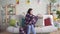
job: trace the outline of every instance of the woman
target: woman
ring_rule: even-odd
[[[36,34],[36,32],[34,28],[34,26],[37,20],[38,20],[38,16],[34,16],[32,13],[34,12],[32,10],[34,9],[30,8],[29,8],[27,13],[25,17],[25,24],[27,25],[28,29],[27,30],[27,34],[30,34],[31,30],[33,34]]]

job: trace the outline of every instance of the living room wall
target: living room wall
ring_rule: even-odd
[[[22,14],[23,14],[24,11],[26,13],[29,8],[33,8],[34,14],[35,15],[40,13],[41,14],[46,14],[47,12],[47,4],[50,2],[47,0],[40,0],[39,4],[37,1],[38,0],[31,0],[30,4],[28,4],[27,5],[26,0],[20,0],[19,4],[16,5],[16,7],[17,15]]]
[[[0,0],[0,5],[4,6],[8,4],[12,4],[16,4],[16,10],[16,14],[19,15],[19,14],[23,14],[24,11],[26,13],[29,8],[33,8],[34,14],[40,14],[38,13],[45,14],[47,11],[47,4],[49,4],[49,1],[47,0],[40,0],[39,4],[38,1],[39,0],[30,0],[30,4],[28,4],[27,5],[26,0],[19,0],[19,4],[17,4],[16,3],[16,0]]]

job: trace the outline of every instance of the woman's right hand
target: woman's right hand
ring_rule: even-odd
[[[40,18],[42,18],[44,16],[41,14],[36,15]]]

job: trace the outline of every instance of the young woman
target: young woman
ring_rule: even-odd
[[[27,29],[27,34],[30,34],[31,30],[33,34],[36,34],[36,32],[34,28],[35,24],[38,19],[38,16],[35,16],[31,13],[33,13],[32,9],[33,10],[32,8],[29,8],[27,13],[25,17],[25,24],[26,24],[28,28]]]

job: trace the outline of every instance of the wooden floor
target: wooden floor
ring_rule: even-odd
[[[60,34],[60,30],[56,31],[49,34]],[[0,34],[13,34],[5,31],[4,32],[0,32]]]
[[[60,29],[57,29],[59,30],[51,33],[49,34],[60,34]]]
[[[4,31],[6,32],[0,32],[0,34],[13,34],[8,32]]]
[[[58,31],[50,33],[51,34],[60,34],[60,31]]]

